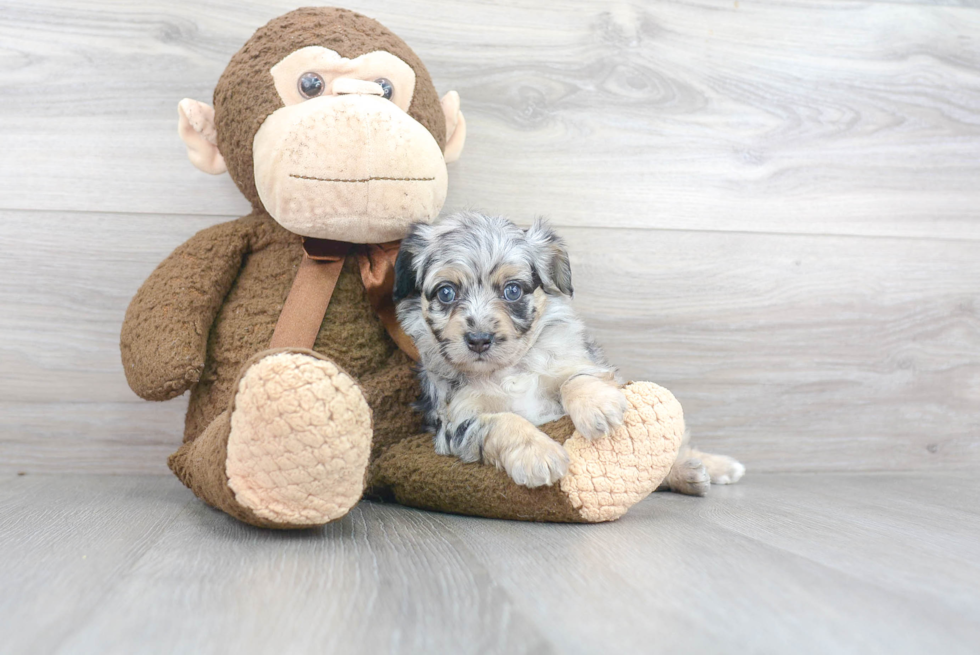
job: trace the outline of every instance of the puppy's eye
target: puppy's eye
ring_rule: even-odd
[[[319,74],[312,72],[307,72],[300,76],[298,83],[298,90],[303,97],[309,99],[321,95],[324,89],[325,84],[323,79]]]
[[[450,304],[456,299],[456,290],[452,285],[446,284],[437,289],[437,297],[439,301],[445,304]]]
[[[521,298],[523,294],[522,288],[516,283],[511,282],[504,287],[503,293],[505,300],[513,302]]]
[[[383,98],[390,100],[392,97],[394,89],[391,81],[385,78],[380,78],[376,80],[375,79],[375,83],[381,86],[383,93]]]

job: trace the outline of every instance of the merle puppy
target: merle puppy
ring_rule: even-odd
[[[535,427],[568,414],[581,435],[594,440],[621,426],[626,405],[620,380],[571,308],[572,285],[569,260],[563,240],[541,218],[525,231],[506,219],[462,211],[429,224],[415,224],[402,242],[396,264],[395,299],[400,322],[420,352],[421,397],[418,406],[434,436],[436,451],[468,462],[481,461],[505,470],[516,483],[530,487],[553,484],[567,472],[568,457],[563,447]],[[711,478],[720,483],[736,481],[744,469],[732,458],[697,453],[685,447],[665,486],[687,493],[704,494]]]

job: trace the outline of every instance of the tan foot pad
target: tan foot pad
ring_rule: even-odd
[[[597,522],[617,519],[631,507],[652,492],[667,475],[679,449],[684,432],[683,414],[680,404],[668,390],[649,382],[634,382],[623,388],[629,405],[624,418],[624,425],[609,435],[591,442],[576,431],[564,444],[570,458],[569,472],[560,482],[561,489],[586,521]]]
[[[357,384],[333,363],[300,353],[285,352],[264,357],[249,368],[240,381],[232,412],[226,468],[229,485],[239,503],[251,509],[257,516],[279,523],[298,525],[321,525],[344,515],[361,498],[370,451],[372,434],[371,412]]]

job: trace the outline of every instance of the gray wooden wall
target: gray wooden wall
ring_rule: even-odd
[[[462,160],[451,168],[449,208],[471,207],[504,214],[525,223],[538,214],[550,217],[571,242],[578,307],[627,377],[652,379],[672,389],[684,405],[692,432],[701,445],[740,457],[753,471],[966,468],[980,459],[980,9],[913,2],[686,0],[680,2],[351,0],[345,5],[378,18],[408,41],[427,63],[440,92],[459,90],[470,132]],[[229,178],[210,178],[191,167],[176,134],[176,103],[185,96],[207,101],[230,55],[265,21],[296,6],[282,2],[0,0],[0,471],[164,472],[166,455],[179,443],[184,401],[155,404],[139,401],[126,387],[118,357],[118,331],[128,300],[155,265],[194,231],[248,212]]]

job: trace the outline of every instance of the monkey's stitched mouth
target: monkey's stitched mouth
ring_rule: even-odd
[[[306,180],[325,182],[354,183],[365,183],[371,181],[434,181],[436,177],[390,177],[378,176],[363,178],[351,178],[347,179],[337,178],[322,178],[311,176],[299,175],[290,173],[289,177]]]

